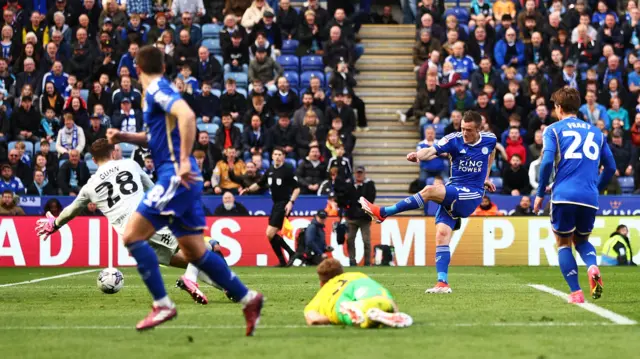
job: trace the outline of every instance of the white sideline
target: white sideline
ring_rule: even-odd
[[[35,283],[50,280],[61,278],[69,277],[98,271],[101,269],[91,269],[82,271],[67,273],[59,275],[54,276],[35,279],[27,281],[19,282],[14,283],[0,284],[0,288],[16,286],[21,285]]]
[[[416,323],[412,326],[431,327],[569,327],[592,326],[612,326],[617,324],[609,322],[505,322],[483,323],[477,322],[475,323]],[[114,325],[112,326],[14,326],[0,327],[0,331],[5,330],[134,330],[133,325]],[[196,325],[168,325],[166,326],[159,326],[154,329],[173,330],[198,330],[217,329],[222,330],[241,329],[245,329],[245,326],[231,325],[206,326]],[[259,330],[268,329],[318,329],[336,327],[331,325],[321,326],[291,325],[264,325],[259,327]]]
[[[592,303],[586,303],[576,304],[576,305],[586,310],[602,317],[609,320],[614,323],[620,325],[634,325],[638,324],[636,321],[629,318],[613,312],[609,310],[596,305]],[[561,291],[549,287],[544,285],[534,284],[527,284],[531,287],[540,291],[545,292],[550,294],[567,300],[569,295]]]

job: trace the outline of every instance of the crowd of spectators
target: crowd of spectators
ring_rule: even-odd
[[[75,195],[97,169],[88,153],[91,143],[106,136],[107,129],[114,128],[127,132],[143,132],[143,90],[137,79],[135,57],[141,46],[156,46],[165,53],[166,74],[197,115],[198,130],[194,153],[205,179],[205,192],[209,194],[233,193],[258,181],[269,165],[271,152],[275,146],[285,148],[288,162],[295,166],[305,194],[326,194],[332,191],[331,173],[336,171],[349,178],[353,176],[351,154],[355,145],[355,132],[367,130],[364,103],[354,92],[356,63],[363,50],[357,39],[360,22],[352,8],[331,2],[330,11],[322,8],[317,0],[309,0],[302,9],[294,9],[289,0],[168,1],[164,0],[60,0],[50,1],[8,0],[2,2],[0,73],[0,161],[2,165],[0,191],[33,195]],[[117,151],[119,158],[134,158],[154,178],[153,163],[145,149],[123,144]],[[310,55],[320,68],[307,77],[289,68],[292,57],[297,63]],[[394,23],[389,6],[376,18],[382,23]]]
[[[418,84],[414,105],[407,111],[398,113],[401,121],[412,120],[419,124],[422,139],[417,148],[430,146],[442,136],[460,130],[460,121],[465,111],[474,110],[483,115],[483,130],[495,133],[499,141],[497,160],[491,171],[496,178],[502,193],[514,195],[531,194],[536,188],[543,131],[550,124],[556,121],[550,101],[551,93],[567,85],[580,91],[583,103],[578,116],[585,121],[599,128],[607,138],[617,164],[617,173],[605,193],[640,192],[640,47],[640,12],[637,1],[585,0],[473,0],[469,9],[461,8],[445,11],[441,7],[442,1],[424,0],[418,4],[416,41],[412,52]],[[421,164],[420,180],[429,183],[437,176],[446,178],[448,163],[444,158]]]

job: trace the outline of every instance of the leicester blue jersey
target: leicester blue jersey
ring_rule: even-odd
[[[563,203],[578,204],[598,209],[598,192],[597,185],[599,177],[600,156],[604,146],[608,146],[604,134],[596,127],[588,123],[573,117],[555,123],[545,128],[543,136],[543,152],[551,152],[555,159],[555,182],[553,183],[551,199],[553,203]]]
[[[438,155],[445,153],[449,154],[451,165],[450,184],[466,186],[478,189],[484,188],[484,182],[487,176],[489,158],[494,150],[497,140],[495,134],[488,132],[480,132],[480,139],[475,143],[468,144],[464,142],[462,132],[449,134],[438,141],[434,146]]]
[[[148,130],[147,136],[149,149],[157,171],[159,176],[168,172],[174,175],[177,170],[180,158],[180,134],[176,117],[170,114],[170,110],[174,103],[182,98],[177,88],[163,77],[155,80],[149,85],[145,92],[143,118]]]

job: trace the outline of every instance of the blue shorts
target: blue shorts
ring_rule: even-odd
[[[445,185],[446,193],[445,198],[438,208],[435,217],[435,224],[442,223],[447,225],[452,229],[456,230],[458,218],[466,218],[470,216],[480,204],[484,193],[484,189],[473,188],[460,185]]]
[[[597,211],[595,208],[585,206],[576,204],[560,203],[551,203],[551,222],[553,230],[559,237],[568,237],[575,233],[581,236],[587,236],[592,232]]]
[[[137,208],[138,212],[151,222],[156,230],[167,226],[177,238],[187,235],[201,234],[206,225],[205,216],[201,199],[201,194],[203,190],[203,182],[199,181],[191,184],[189,190],[182,185],[178,176],[163,176],[158,178],[155,186],[145,194],[144,198]]]

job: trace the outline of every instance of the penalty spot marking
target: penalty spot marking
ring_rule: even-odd
[[[75,272],[67,273],[59,275],[54,276],[35,279],[27,281],[19,282],[14,283],[0,284],[0,288],[16,286],[21,285],[35,283],[50,280],[68,277],[85,274],[98,271],[101,269],[90,269],[92,270],[87,270]]]
[[[638,324],[636,321],[624,316],[620,315],[609,310],[596,305],[592,303],[586,303],[576,304],[579,307],[602,317],[609,320],[614,323],[620,325],[634,325]],[[569,295],[561,291],[549,287],[544,285],[534,284],[528,284],[528,286],[543,292],[553,295],[557,297],[562,298],[566,301],[568,299]]]

